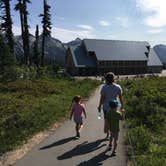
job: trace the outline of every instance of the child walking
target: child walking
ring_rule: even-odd
[[[112,148],[112,155],[116,155],[116,151],[118,138],[119,132],[119,121],[124,119],[124,114],[122,110],[121,109],[119,113],[117,110],[118,106],[118,101],[116,100],[111,100],[109,103],[110,109],[107,113],[106,118],[106,123],[108,124],[108,128],[110,132],[110,138],[109,145],[107,150],[111,150]]]
[[[86,118],[86,115],[85,106],[81,101],[81,96],[77,95],[75,97],[74,95],[73,101],[75,102],[72,107],[71,109],[70,120],[72,119],[72,115],[74,120],[74,121],[76,125],[75,129],[76,131],[76,139],[80,138],[80,130],[83,126],[83,113],[85,118]]]

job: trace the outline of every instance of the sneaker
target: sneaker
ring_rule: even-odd
[[[80,133],[78,132],[75,137],[77,139],[81,138],[80,137]]]
[[[113,151],[111,155],[112,156],[116,156],[116,151]]]

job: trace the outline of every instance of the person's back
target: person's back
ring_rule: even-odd
[[[75,103],[72,108],[73,109],[73,113],[74,119],[77,118],[82,118],[85,107],[84,104],[76,103]]]
[[[118,96],[122,94],[122,90],[120,86],[121,85],[115,84],[117,83],[113,83],[111,84],[106,84],[102,87],[101,94],[102,96],[103,94],[105,98],[103,104],[103,110],[108,110],[109,108],[109,101],[112,100],[116,100]]]

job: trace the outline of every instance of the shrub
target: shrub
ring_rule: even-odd
[[[166,165],[166,159],[165,161],[166,151],[166,134],[165,136],[166,126],[165,122],[166,120],[166,99],[165,101],[166,95],[165,91],[166,83],[166,77],[151,77],[153,78],[148,78],[137,80],[130,80],[122,82],[121,83],[124,90],[124,96],[126,104],[126,108],[127,114],[126,112],[128,130],[131,132],[132,143],[136,154],[136,159],[137,165],[142,166],[151,166]],[[129,156],[131,153],[129,150]]]
[[[12,82],[5,83],[0,83],[0,148],[0,154],[4,153],[10,150],[23,143],[35,133],[45,129],[58,120],[67,116],[69,111],[69,107],[72,99],[75,94],[80,94],[84,98],[88,96],[91,92],[99,83],[94,80],[71,81],[66,79],[62,79],[46,80],[37,80],[33,81],[29,80],[19,80]]]
[[[2,37],[1,36],[0,34],[0,81],[12,81],[16,79],[15,70],[15,60],[14,55],[11,54],[8,47],[4,42]]]
[[[131,140],[134,148],[136,152],[136,154],[147,154],[145,153],[149,150],[148,149],[151,139],[150,135],[147,129],[142,126],[141,126],[139,127],[138,127],[131,129]]]

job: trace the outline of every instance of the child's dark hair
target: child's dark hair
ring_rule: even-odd
[[[78,102],[81,100],[81,96],[79,95],[77,95],[73,97],[73,101]]]

